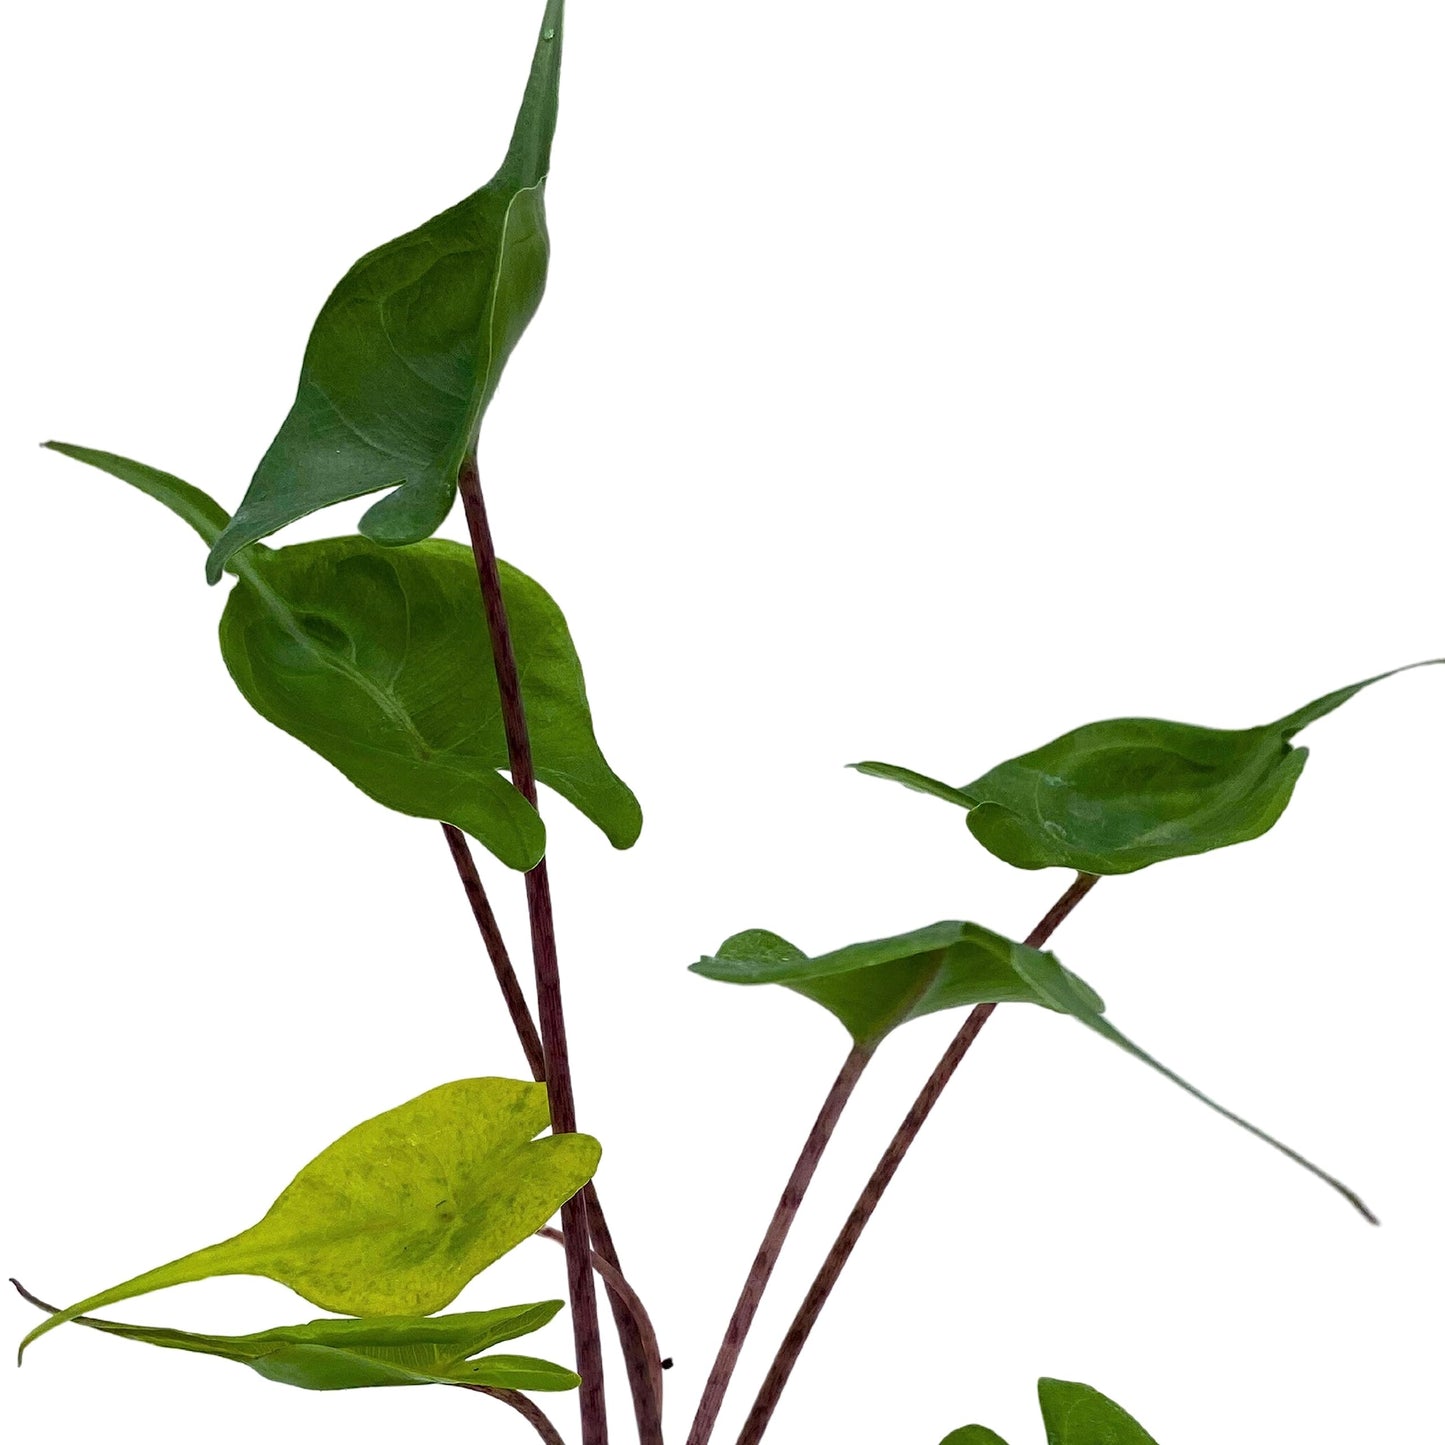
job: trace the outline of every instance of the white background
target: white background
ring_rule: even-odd
[[[771,927],[813,952],[955,916],[1023,935],[1068,879],[1013,871],[981,852],[953,809],[842,769],[875,755],[959,781],[1085,720],[1133,713],[1248,726],[1385,667],[1441,654],[1444,22],[1433,4],[705,4],[612,0],[572,16],[549,203],[555,247],[550,292],[484,428],[483,469],[501,552],[549,586],[572,621],[604,746],[648,813],[637,849],[620,855],[555,797],[546,805],[582,1121],[607,1147],[599,1181],[629,1270],[661,1326],[677,1441],[791,1157],[846,1046],[834,1022],[793,995],[708,985],[684,967],[738,928]],[[235,504],[288,404],[310,319],[350,261],[486,180],[504,148],[540,4],[52,4],[11,20],[5,387],[8,924],[4,1269],[62,1304],[252,1223],[302,1162],[350,1125],[446,1079],[522,1071],[437,827],[387,813],[245,707],[222,669],[198,540],[148,499],[33,445],[49,435],[149,460]],[[1011,1007],[989,1027],[898,1177],[815,1335],[769,1435],[779,1445],[929,1445],[968,1419],[1037,1445],[1036,1375],[1088,1380],[1120,1399],[1167,1445],[1335,1445],[1439,1439],[1441,892],[1445,669],[1385,683],[1308,732],[1313,758],[1283,823],[1262,841],[1101,884],[1056,941],[1134,1039],[1359,1187],[1386,1223],[1372,1231],[1324,1187],[1070,1022]],[[399,1434],[532,1441],[506,1411],[456,1391],[303,1394],[227,1366],[66,1329],[0,1378],[5,1416],[28,1441],[393,1441]],[[716,1439],[731,1440],[775,1342],[864,1175],[959,1019],[917,1023],[886,1046],[804,1210]],[[117,1317],[240,1332],[315,1314],[276,1284],[215,1280],[131,1303]],[[538,1241],[472,1285],[464,1307],[548,1297],[563,1289],[560,1250]],[[517,951],[525,939],[516,878],[486,868]],[[298,538],[352,528],[361,502],[293,529]],[[36,1319],[17,1299],[2,1306],[9,1339]],[[568,1358],[564,1323],[536,1348]]]

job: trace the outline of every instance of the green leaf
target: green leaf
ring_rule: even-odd
[[[1132,1043],[1104,1018],[1104,1001],[1081,979],[1062,966],[1054,954],[1012,942],[973,923],[941,922],[901,935],[849,947],[812,959],[778,935],[759,929],[732,936],[712,955],[690,967],[704,977],[736,984],[778,983],[822,1005],[840,1019],[858,1044],[872,1047],[901,1022],[943,1009],[986,1002],[1027,1002],[1070,1016],[1164,1076],[1216,1112],[1272,1146],[1334,1188],[1372,1223],[1375,1217],[1354,1192],[1294,1150],[1218,1104]]]
[[[398,489],[370,508],[360,523],[363,534],[392,546],[428,537],[445,517],[454,499],[458,467],[475,439],[508,357],[540,304],[549,260],[543,195],[555,125],[562,42],[563,0],[548,0],[512,140],[500,170],[486,186],[419,227],[367,254],[352,267],[327,300],[309,337],[295,403],[256,472],[240,508],[209,556],[208,575],[213,583],[235,551],[320,508],[386,488]]]
[[[226,511],[205,492],[169,474],[147,465],[104,451],[52,441],[44,444],[47,448],[102,470],[126,482],[159,501],[192,527],[207,544],[214,544],[229,520]]]
[[[446,1084],[358,1125],[322,1152],[298,1174],[259,1223],[226,1241],[192,1253],[83,1300],[42,1323],[23,1340],[21,1350],[47,1331],[82,1314],[159,1289],[220,1275],[258,1275],[281,1282],[319,1308],[359,1316],[427,1315],[447,1305],[471,1279],[540,1228],[593,1174],[601,1153],[597,1141],[580,1133],[535,1138],[549,1123],[545,1085],[483,1077]]]
[[[522,1356],[490,1355],[480,1361],[472,1358],[495,1345],[535,1331],[549,1322],[563,1306],[561,1300],[484,1311],[433,1317],[382,1317],[368,1320],[327,1319],[240,1336],[209,1335],[160,1327],[140,1326],[82,1316],[75,1321],[96,1330],[154,1346],[216,1356],[247,1365],[266,1378],[302,1388],[324,1390],[386,1385],[479,1383],[498,1388],[549,1390],[576,1388],[578,1376],[560,1366]]]
[[[473,558],[467,548],[441,539],[393,549],[354,536],[289,547],[255,556],[227,602],[220,629],[222,655],[240,691],[261,715],[318,752],[372,798],[403,813],[449,822],[469,833],[512,868],[534,867],[546,846],[542,820],[499,770],[509,765],[499,695]],[[641,813],[634,795],[609,767],[595,739],[579,660],[560,609],[538,583],[503,562],[500,576],[519,668],[537,778],[576,805],[619,849],[631,846],[641,830]]]
[[[990,1001],[1042,1002],[1014,956],[1028,953],[1043,961],[1052,958],[972,923],[945,921],[893,937],[857,944],[812,959],[775,934],[758,929],[727,938],[715,954],[690,966],[703,977],[736,984],[778,983],[822,1005],[837,1017],[858,1044],[873,1047],[901,1024],[934,1012]],[[1074,985],[1093,998],[1086,985],[1075,978]]]
[[[542,857],[546,835],[537,813],[498,771],[509,765],[499,697],[474,563],[468,548],[437,540],[409,548],[383,548],[355,536],[274,550],[257,544],[234,556],[228,566],[239,576],[220,625],[223,656],[241,691],[262,715],[321,754],[371,797],[404,813],[448,822],[464,829],[511,867],[529,869]],[[633,794],[612,771],[597,746],[579,660],[560,608],[538,584],[506,563],[499,564],[538,778],[577,806],[619,849],[631,846],[641,831],[641,811]],[[52,443],[55,449],[127,481],[182,516],[208,541],[225,525],[226,514],[207,494],[164,472],[110,453]]]
[[[1332,692],[1274,723],[1243,730],[1220,730],[1152,719],[1118,719],[1086,725],[992,769],[976,781],[956,788],[907,769],[873,761],[852,765],[867,775],[886,778],[969,809],[968,828],[986,849],[1005,861],[1026,870],[1057,866],[1097,875],[1128,873],[1158,862],[1247,841],[1267,832],[1283,813],[1307,757],[1307,749],[1292,746],[1292,738],[1307,725],[1329,714],[1365,688],[1407,666]],[[1412,667],[1436,665],[1445,659],[1434,659]]]
[[[950,1433],[941,1443],[941,1445],[1008,1445],[1003,1439],[994,1432],[980,1425],[969,1425]]]
[[[1153,1438],[1115,1403],[1089,1386],[1044,1378],[1038,1382],[1038,1394],[1046,1428],[1048,1445],[1157,1445]]]

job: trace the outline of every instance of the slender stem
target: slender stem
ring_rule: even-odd
[[[595,1186],[589,1182],[583,1192],[588,1210],[594,1261],[601,1260],[608,1268],[608,1272],[599,1271],[606,1281],[609,1302],[622,1349],[632,1395],[640,1445],[663,1445],[663,1393],[661,1353],[651,1320],[638,1295],[626,1282],[614,1241],[599,1202]],[[612,1283],[613,1276],[623,1285],[621,1290]]]
[[[807,1189],[844,1108],[877,1046],[858,1044],[850,1052],[827,1095],[788,1180],[748,1274],[726,1329],[688,1436],[688,1445],[708,1445],[743,1345],[777,1261]]]
[[[443,823],[442,828],[518,1037],[534,1080],[545,1081],[544,1051],[528,1002],[522,989],[464,834],[452,824]]]
[[[793,1321],[759,1391],[738,1440],[738,1445],[757,1445],[763,1435],[800,1354],[831,1291],[873,1213],[908,1150],[955,1071],[998,1004],[984,1002],[971,1011],[890,1142],[823,1263]],[[1098,880],[1095,875],[1080,874],[1025,940],[1028,947],[1040,947]]]
[[[546,1445],[566,1445],[564,1438],[541,1409],[525,1395],[515,1390],[495,1388],[465,1383],[461,1387],[497,1400],[513,1408],[531,1424]]]
[[[644,1343],[645,1356],[644,1363],[650,1388],[654,1396],[660,1399],[663,1386],[662,1358],[650,1317],[642,1301],[620,1271],[601,1251],[594,1248],[592,1256],[592,1267],[613,1295],[619,1299],[636,1325]],[[555,1228],[546,1227],[538,1231],[538,1235],[559,1243],[565,1243],[563,1234]]]
[[[474,450],[465,457],[458,475],[493,653],[512,783],[535,808],[537,791],[519,677],[501,587],[497,558],[486,514]],[[547,864],[544,858],[525,878],[538,1004],[538,1017],[553,1130],[556,1134],[576,1132],[576,1118]],[[608,1435],[601,1344],[591,1253],[591,1238],[587,1197],[579,1191],[562,1208],[572,1321],[579,1374],[583,1445],[607,1445]]]
[[[591,1231],[594,1266],[608,1283],[608,1297],[628,1373],[641,1445],[662,1445],[662,1388],[660,1371],[650,1370],[649,1361],[661,1358],[650,1320],[636,1293],[625,1281],[616,1249],[593,1184],[585,1186]],[[534,1080],[545,1082],[544,1058],[540,1038],[464,834],[446,823],[443,830]],[[612,1287],[610,1276],[622,1281],[621,1290]],[[597,1266],[600,1259],[611,1275]]]

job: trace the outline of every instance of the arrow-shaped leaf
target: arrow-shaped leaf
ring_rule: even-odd
[[[896,936],[853,945],[812,959],[778,935],[758,929],[727,938],[714,956],[702,958],[690,970],[710,979],[739,984],[777,983],[832,1011],[859,1045],[874,1047],[902,1023],[939,1011],[991,1001],[1042,1002],[1014,955],[1032,955],[1040,961],[1052,958],[973,923],[946,921]],[[1087,986],[1074,979],[1077,987],[1087,993]]]
[[[900,1024],[929,1012],[986,1002],[1027,1002],[1068,1015],[1167,1078],[1213,1110],[1272,1146],[1334,1188],[1372,1223],[1375,1217],[1353,1191],[1291,1148],[1221,1106],[1135,1045],[1104,1018],[1104,1002],[1084,981],[1061,965],[1054,954],[1014,943],[975,924],[954,921],[935,924],[904,934],[853,946],[812,959],[776,934],[757,929],[729,937],[716,954],[693,965],[691,970],[711,979],[738,984],[778,983],[809,998],[835,1014],[859,1044],[874,1045]]]
[[[277,1280],[320,1308],[353,1315],[426,1315],[447,1305],[471,1279],[540,1228],[593,1174],[601,1153],[597,1141],[580,1133],[535,1138],[550,1123],[545,1085],[482,1077],[443,1085],[355,1127],[312,1160],[286,1188],[259,1223],[235,1236],[96,1294],[49,1318],[27,1336],[20,1350],[54,1327],[96,1309],[167,1287],[220,1275],[257,1275]]]
[[[464,546],[435,540],[407,548],[385,548],[353,536],[274,550],[257,544],[237,553],[227,565],[240,576],[223,613],[220,647],[233,679],[256,711],[325,757],[368,795],[399,812],[449,822],[469,833],[511,867],[529,869],[541,858],[546,838],[540,817],[499,771],[509,764],[498,691],[473,558]],[[634,795],[609,767],[596,741],[580,663],[563,614],[542,586],[501,562],[502,586],[519,666],[537,777],[576,805],[618,847],[629,847],[641,831],[641,813]],[[209,540],[225,525],[225,513],[207,494],[164,472],[113,454],[53,443],[55,449],[118,477],[164,503]]]
[[[235,683],[257,712],[321,754],[371,797],[404,813],[451,822],[475,837],[512,868],[528,869],[540,859],[546,836],[537,814],[500,772],[509,763],[498,689],[473,557],[464,546],[440,539],[394,549],[355,536],[303,544],[257,555],[229,598],[220,629],[221,650]],[[518,663],[537,776],[577,806],[618,847],[630,847],[640,833],[641,813],[634,795],[609,767],[596,742],[580,665],[561,611],[541,585],[502,562],[501,582]]]
[[[322,507],[387,488],[398,489],[370,508],[361,521],[362,533],[389,546],[420,541],[435,531],[453,502],[459,465],[475,439],[504,365],[541,301],[549,256],[543,196],[556,117],[562,42],[563,0],[548,0],[512,141],[501,168],[487,185],[418,228],[370,252],[354,265],[326,301],[308,342],[295,401],[232,520],[209,554],[208,575],[213,583],[235,551]]]
[[[1245,730],[1221,730],[1152,719],[1117,719],[1089,724],[996,767],[973,782],[958,788],[897,765],[869,761],[853,765],[867,775],[885,778],[968,809],[968,828],[991,853],[1026,870],[1057,866],[1097,875],[1129,873],[1154,863],[1251,840],[1272,828],[1288,803],[1309,751],[1291,744],[1296,734],[1374,683],[1411,668],[1399,668],[1326,695],[1276,722]],[[1432,666],[1445,658],[1411,665]]]
[[[74,1322],[105,1333],[154,1346],[216,1356],[244,1364],[266,1378],[302,1388],[324,1390],[415,1384],[479,1384],[498,1389],[565,1390],[577,1387],[579,1377],[563,1367],[522,1356],[494,1354],[473,1358],[498,1344],[541,1329],[562,1307],[561,1300],[483,1311],[431,1317],[382,1317],[370,1319],[326,1319],[239,1336],[215,1335],[102,1320],[79,1315]],[[21,1289],[26,1298],[48,1312],[51,1308]]]

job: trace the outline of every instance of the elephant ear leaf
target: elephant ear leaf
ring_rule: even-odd
[[[497,1383],[492,1387],[541,1390],[575,1388],[579,1377],[559,1366],[521,1356],[495,1354],[473,1358],[498,1344],[532,1332],[547,1324],[563,1306],[559,1300],[486,1311],[429,1317],[382,1317],[370,1319],[326,1319],[238,1336],[213,1335],[78,1316],[75,1322],[104,1333],[155,1346],[218,1357],[246,1365],[268,1379],[306,1389],[327,1390],[413,1384]],[[51,1308],[21,1289],[22,1295],[50,1313]]]
[[[1156,1441],[1130,1416],[1106,1396],[1086,1385],[1044,1378],[1039,1381],[1038,1394],[1047,1434],[1047,1445],[1157,1445]]]
[[[711,979],[742,985],[779,984],[820,1004],[843,1023],[858,1046],[872,1051],[890,1031],[911,1019],[950,1008],[986,1003],[1025,1002],[1070,1016],[1330,1185],[1373,1223],[1375,1217],[1353,1191],[1294,1150],[1211,1099],[1123,1036],[1105,1017],[1103,999],[1051,953],[1016,943],[975,924],[949,921],[811,958],[793,944],[763,929],[733,935],[712,955],[692,965],[692,971]]]
[[[823,1006],[843,1024],[857,1044],[873,1049],[894,1029],[911,1020],[940,1011],[985,1002],[1022,1001],[1057,1006],[1040,998],[1015,955],[1035,955],[1040,963],[1050,957],[970,922],[944,921],[900,935],[849,946],[815,958],[766,930],[754,930],[729,937],[715,954],[690,966],[701,977],[737,984],[777,983]],[[1074,987],[1103,1007],[1079,979]]]
[[[220,629],[221,650],[237,687],[261,715],[323,756],[373,799],[406,814],[449,822],[472,835],[511,868],[529,869],[541,858],[546,838],[539,815],[499,771],[509,765],[498,687],[473,558],[460,544],[436,539],[405,548],[384,548],[359,536],[302,544],[247,557],[247,568],[227,602]],[[619,849],[632,846],[643,821],[636,798],[610,767],[597,744],[579,660],[561,610],[538,582],[500,563],[501,583],[519,670],[537,777],[577,806]]]
[[[601,1153],[596,1140],[578,1133],[535,1137],[550,1124],[545,1085],[482,1077],[443,1085],[357,1126],[323,1151],[296,1176],[259,1223],[226,1241],[202,1249],[92,1296],[42,1322],[22,1343],[21,1350],[54,1327],[96,1309],[167,1287],[221,1275],[257,1275],[279,1281],[319,1308],[358,1316],[427,1315],[447,1305],[472,1278],[536,1231],[593,1176]]]
[[[1096,875],[1129,873],[1158,862],[1248,841],[1268,831],[1283,813],[1306,761],[1307,749],[1292,745],[1297,732],[1341,706],[1367,686],[1410,668],[1401,668],[1332,692],[1275,722],[1244,730],[1220,730],[1161,720],[1130,718],[1088,724],[994,768],[975,781],[957,788],[911,770],[873,761],[853,765],[860,771],[936,796],[967,809],[969,830],[992,854],[1022,869],[1064,867]],[[1445,658],[1411,665],[1430,666]]]
[[[1008,1445],[1001,1437],[991,1430],[979,1425],[970,1425],[951,1432],[939,1445]]]
[[[548,0],[510,146],[494,179],[466,199],[357,261],[322,307],[306,349],[296,398],[232,521],[212,548],[206,572],[213,583],[235,551],[322,507],[381,490],[396,488],[362,517],[362,533],[389,546],[419,541],[433,533],[453,503],[458,468],[475,439],[508,357],[540,304],[547,272],[548,246],[543,195],[556,119],[562,42],[563,0]]]

